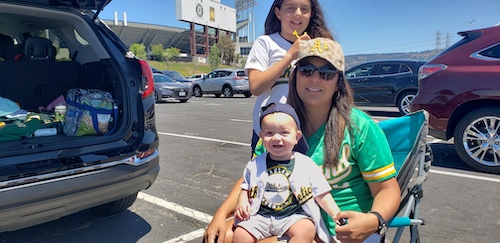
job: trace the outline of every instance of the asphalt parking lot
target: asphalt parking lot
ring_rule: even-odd
[[[120,214],[108,217],[104,217],[85,211],[44,224],[12,232],[0,233],[0,242],[142,242],[146,243],[175,242],[200,242],[203,230],[236,181],[241,175],[243,168],[250,156],[250,144],[251,126],[250,115],[255,99],[236,95],[232,98],[217,98],[207,95],[199,98],[193,98],[186,103],[170,102],[156,105],[156,116],[161,145],[161,171],[154,185],[149,189],[140,193],[139,197],[129,210]],[[422,201],[421,216],[427,221],[427,225],[420,227],[420,234],[423,242],[497,242],[499,237],[500,219],[500,195],[498,191],[500,176],[477,172],[463,164],[456,154],[450,141],[442,141],[429,137],[435,158],[430,175],[424,186],[424,197]],[[362,108],[378,120],[399,116],[394,108]]]

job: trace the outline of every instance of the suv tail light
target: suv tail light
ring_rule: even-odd
[[[444,70],[448,67],[446,65],[440,64],[428,64],[430,65],[423,64],[419,69],[419,80],[421,80],[440,71]]]
[[[150,96],[154,93],[154,83],[153,74],[152,70],[149,65],[145,60],[139,60],[139,61],[141,68],[143,81],[144,89],[142,93],[142,99],[144,99]]]
[[[235,76],[234,75],[233,80],[241,80],[246,78],[243,76]]]

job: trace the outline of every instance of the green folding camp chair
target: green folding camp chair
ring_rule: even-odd
[[[419,225],[425,225],[425,220],[420,218],[420,202],[423,196],[423,190],[422,185],[427,179],[430,166],[433,160],[431,148],[427,144],[426,139],[428,132],[428,128],[427,124],[428,116],[424,110],[400,117],[381,121],[379,124],[386,135],[392,152],[396,168],[398,172],[397,178],[402,194],[402,200],[396,217],[389,222],[389,228],[397,228],[392,242],[399,242],[405,228],[409,227],[410,239],[410,243],[420,242],[420,238],[418,228]]]

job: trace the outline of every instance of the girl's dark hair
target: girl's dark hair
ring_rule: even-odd
[[[351,132],[353,128],[350,114],[351,110],[354,105],[353,92],[350,86],[344,77],[344,73],[340,72],[337,84],[338,90],[333,95],[328,119],[326,123],[324,135],[324,166],[327,168],[332,168],[337,166],[339,160],[340,150],[344,136],[345,127]],[[289,86],[288,103],[296,110],[301,124],[301,128],[305,135],[316,131],[309,131],[308,123],[309,124],[304,105],[297,92],[296,81],[298,75],[297,68],[295,68],[289,82]]]
[[[318,0],[309,0],[311,4],[311,18],[308,26],[305,30],[311,38],[322,37],[333,39],[332,33],[328,30],[326,23],[321,7]],[[267,35],[281,31],[281,21],[277,17],[274,11],[276,7],[280,10],[282,5],[285,0],[274,0],[273,4],[270,9],[267,17],[265,23],[265,34]]]

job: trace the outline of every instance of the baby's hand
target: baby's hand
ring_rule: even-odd
[[[239,203],[236,208],[235,213],[235,218],[239,220],[245,220],[249,219],[250,215],[250,205],[247,201],[246,203]]]

